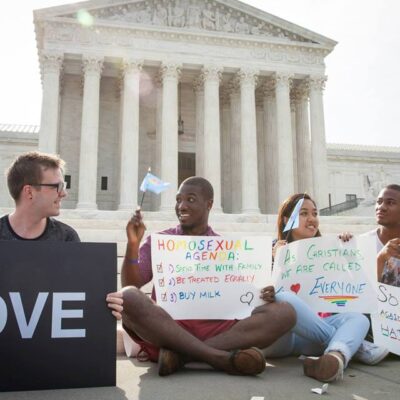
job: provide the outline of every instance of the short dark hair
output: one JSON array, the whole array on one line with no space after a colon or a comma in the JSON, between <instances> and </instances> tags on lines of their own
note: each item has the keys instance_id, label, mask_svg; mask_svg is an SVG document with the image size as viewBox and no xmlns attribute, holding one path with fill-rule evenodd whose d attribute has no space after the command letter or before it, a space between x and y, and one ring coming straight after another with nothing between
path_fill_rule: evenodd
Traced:
<instances>
[{"instance_id":1,"label":"short dark hair","mask_svg":"<svg viewBox=\"0 0 400 400\"><path fill-rule=\"evenodd\" d=\"M390 184L384 187L386 188L383 189L388 189L395 190L400 192L400 185L396 184Z\"/></svg>"},{"instance_id":2,"label":"short dark hair","mask_svg":"<svg viewBox=\"0 0 400 400\"><path fill-rule=\"evenodd\" d=\"M49 169L63 169L65 162L57 155L48 154L35 151L24 153L17 157L6 172L7 182L10 194L15 201L18 201L22 190L25 185L33 185L41 183L42 175L42 171Z\"/></svg>"},{"instance_id":3,"label":"short dark hair","mask_svg":"<svg viewBox=\"0 0 400 400\"><path fill-rule=\"evenodd\" d=\"M283 231L286 224L284 219L290 217L298 201L303 198L312 201L315 207L317 208L315 201L306 193L298 193L292 195L283 202L280 207L278 213L277 223L278 231L278 240L286 240L289 242L293 242L291 231L286 235ZM319 229L318 229L315 237L321 236Z\"/></svg>"},{"instance_id":4,"label":"short dark hair","mask_svg":"<svg viewBox=\"0 0 400 400\"><path fill-rule=\"evenodd\" d=\"M213 200L214 195L214 191L212 186L210 182L206 179L202 177L194 176L193 176L186 179L182 182L180 186L187 185L191 185L200 187L203 195L206 200Z\"/></svg>"}]
</instances>

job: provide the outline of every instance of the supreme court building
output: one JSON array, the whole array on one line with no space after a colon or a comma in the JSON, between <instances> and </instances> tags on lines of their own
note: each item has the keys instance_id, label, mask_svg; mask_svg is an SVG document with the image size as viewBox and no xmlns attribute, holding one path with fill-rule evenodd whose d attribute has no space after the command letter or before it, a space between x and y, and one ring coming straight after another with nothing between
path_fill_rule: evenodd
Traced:
<instances>
[{"instance_id":1,"label":"supreme court building","mask_svg":"<svg viewBox=\"0 0 400 400\"><path fill-rule=\"evenodd\" d=\"M295 191L312 193L322 208L327 202L327 165L323 109L324 59L335 47L334 41L235 0L210 1L190 0L159 0L137 1L94 0L34 11L35 25L43 82L43 105L38 148L43 151L59 153L67 162L70 179L69 206L81 209L133 209L138 202L138 187L149 166L155 174L171 184L173 188L162 194L158 202L147 197L146 210L168 210L173 206L177 186L183 178L197 174L211 180L215 190L214 208L229 213L275 212L280 201Z\"/></svg>"},{"instance_id":2,"label":"supreme court building","mask_svg":"<svg viewBox=\"0 0 400 400\"><path fill-rule=\"evenodd\" d=\"M201 1L197 0L93 0L34 11L35 27L43 87L42 115L37 148L42 151L60 154L67 162L68 196L63 205L68 208L117 210L134 209L140 200L139 185L150 166L154 174L171 183L172 188L159 196L146 196L143 209L153 211L167 211L173 208L177 186L186 177L194 175L204 176L212 182L215 191L214 210L227 213L276 213L279 203L291 193L307 191L315 198L320 208L327 206L329 187L328 163L324 123L323 91L326 79L324 59L333 49L337 42L236 0Z\"/></svg>"}]
</instances>

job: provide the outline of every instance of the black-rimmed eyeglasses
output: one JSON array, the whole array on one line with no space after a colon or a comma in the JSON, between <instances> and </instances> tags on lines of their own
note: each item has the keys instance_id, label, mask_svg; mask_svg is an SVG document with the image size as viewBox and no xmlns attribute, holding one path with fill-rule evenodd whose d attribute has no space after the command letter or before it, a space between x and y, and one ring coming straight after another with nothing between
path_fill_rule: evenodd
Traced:
<instances>
[{"instance_id":1,"label":"black-rimmed eyeglasses","mask_svg":"<svg viewBox=\"0 0 400 400\"><path fill-rule=\"evenodd\" d=\"M31 186L42 186L55 188L57 191L57 193L59 193L65 190L67 185L67 183L63 181L62 182L56 183L47 183L35 184L31 184Z\"/></svg>"}]
</instances>

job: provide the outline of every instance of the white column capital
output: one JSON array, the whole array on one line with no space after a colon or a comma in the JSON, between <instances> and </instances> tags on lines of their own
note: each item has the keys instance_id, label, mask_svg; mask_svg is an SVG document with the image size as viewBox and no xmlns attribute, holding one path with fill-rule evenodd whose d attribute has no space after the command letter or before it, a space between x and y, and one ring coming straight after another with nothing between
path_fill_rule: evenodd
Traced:
<instances>
[{"instance_id":1,"label":"white column capital","mask_svg":"<svg viewBox=\"0 0 400 400\"><path fill-rule=\"evenodd\" d=\"M204 82L201 74L193 80L192 84L193 90L195 93L204 92Z\"/></svg>"},{"instance_id":2,"label":"white column capital","mask_svg":"<svg viewBox=\"0 0 400 400\"><path fill-rule=\"evenodd\" d=\"M84 56L82 62L82 68L85 75L100 75L102 71L103 67L103 63L104 59L101 57L94 57Z\"/></svg>"},{"instance_id":3,"label":"white column capital","mask_svg":"<svg viewBox=\"0 0 400 400\"><path fill-rule=\"evenodd\" d=\"M43 73L52 72L61 72L63 65L63 54L41 52L40 57L40 63Z\"/></svg>"},{"instance_id":4,"label":"white column capital","mask_svg":"<svg viewBox=\"0 0 400 400\"><path fill-rule=\"evenodd\" d=\"M295 102L307 101L309 97L309 85L307 80L303 80L293 88L291 95L293 98Z\"/></svg>"},{"instance_id":5,"label":"white column capital","mask_svg":"<svg viewBox=\"0 0 400 400\"><path fill-rule=\"evenodd\" d=\"M222 86L220 92L220 104L224 106L225 106L229 105L230 99L230 91L228 87L224 86Z\"/></svg>"},{"instance_id":6,"label":"white column capital","mask_svg":"<svg viewBox=\"0 0 400 400\"><path fill-rule=\"evenodd\" d=\"M141 72L143 65L143 60L139 60L125 59L122 66L122 71L123 75L125 75L129 73L134 73Z\"/></svg>"},{"instance_id":7,"label":"white column capital","mask_svg":"<svg viewBox=\"0 0 400 400\"><path fill-rule=\"evenodd\" d=\"M201 76L204 81L210 81L220 83L222 76L222 74L223 68L217 65L204 65L201 70Z\"/></svg>"},{"instance_id":8,"label":"white column capital","mask_svg":"<svg viewBox=\"0 0 400 400\"><path fill-rule=\"evenodd\" d=\"M275 94L276 84L275 79L272 79L270 78L265 80L263 85L262 87L263 96L271 99L275 98Z\"/></svg>"},{"instance_id":9,"label":"white column capital","mask_svg":"<svg viewBox=\"0 0 400 400\"><path fill-rule=\"evenodd\" d=\"M181 64L179 64L171 62L163 62L160 68L160 73L163 80L166 79L174 79L178 80L180 79L181 71Z\"/></svg>"},{"instance_id":10,"label":"white column capital","mask_svg":"<svg viewBox=\"0 0 400 400\"><path fill-rule=\"evenodd\" d=\"M275 83L275 86L277 89L285 87L285 88L288 87L290 88L292 84L293 74L280 72L281 73L275 73L273 79Z\"/></svg>"},{"instance_id":11,"label":"white column capital","mask_svg":"<svg viewBox=\"0 0 400 400\"><path fill-rule=\"evenodd\" d=\"M228 92L231 97L239 94L240 92L240 85L239 80L237 76L233 77L228 83Z\"/></svg>"},{"instance_id":12,"label":"white column capital","mask_svg":"<svg viewBox=\"0 0 400 400\"><path fill-rule=\"evenodd\" d=\"M251 68L241 68L237 73L238 80L240 85L250 85L254 86L257 84L259 71Z\"/></svg>"},{"instance_id":13,"label":"white column capital","mask_svg":"<svg viewBox=\"0 0 400 400\"><path fill-rule=\"evenodd\" d=\"M325 88L325 84L327 80L327 78L326 76L316 75L314 76L310 76L307 80L308 85L311 90L321 91L322 92Z\"/></svg>"}]
</instances>

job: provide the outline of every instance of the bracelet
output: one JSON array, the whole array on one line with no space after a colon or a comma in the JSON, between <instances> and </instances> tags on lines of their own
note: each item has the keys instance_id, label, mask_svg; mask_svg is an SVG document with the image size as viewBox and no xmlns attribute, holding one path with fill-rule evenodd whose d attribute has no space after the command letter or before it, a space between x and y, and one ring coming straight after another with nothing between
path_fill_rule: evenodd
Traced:
<instances>
[{"instance_id":1,"label":"bracelet","mask_svg":"<svg viewBox=\"0 0 400 400\"><path fill-rule=\"evenodd\" d=\"M127 262L132 265L139 265L139 260L137 258L133 259L129 258L126 258Z\"/></svg>"}]
</instances>

